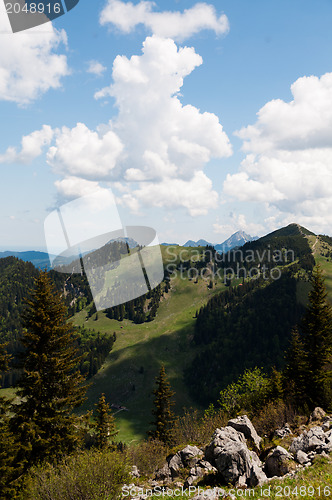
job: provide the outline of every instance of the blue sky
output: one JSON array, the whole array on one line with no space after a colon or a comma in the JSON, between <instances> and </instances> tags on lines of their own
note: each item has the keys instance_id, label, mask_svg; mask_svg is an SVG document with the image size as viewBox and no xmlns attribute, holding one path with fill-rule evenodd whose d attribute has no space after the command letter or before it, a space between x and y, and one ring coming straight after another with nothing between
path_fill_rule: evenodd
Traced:
<instances>
[{"instance_id":1,"label":"blue sky","mask_svg":"<svg viewBox=\"0 0 332 500\"><path fill-rule=\"evenodd\" d=\"M161 241L182 243L188 239L203 238L220 243L239 228L259 236L291 222L297 222L316 232L332 234L332 22L332 4L329 0L307 1L253 1L238 0L201 2L178 0L148 2L112 0L94 1L81 0L72 11L51 23L12 35L2 1L0 5L0 160L1 178L0 245L2 249L45 248L44 218L56 207L96 189L102 197L110 186L116 196L122 223L129 225L147 225L155 228Z\"/></svg>"}]
</instances>

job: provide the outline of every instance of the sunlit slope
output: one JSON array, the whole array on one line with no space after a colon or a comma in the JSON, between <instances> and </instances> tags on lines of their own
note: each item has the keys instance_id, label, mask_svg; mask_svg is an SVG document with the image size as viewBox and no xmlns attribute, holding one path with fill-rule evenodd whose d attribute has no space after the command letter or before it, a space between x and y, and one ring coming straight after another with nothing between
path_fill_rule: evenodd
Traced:
<instances>
[{"instance_id":1,"label":"sunlit slope","mask_svg":"<svg viewBox=\"0 0 332 500\"><path fill-rule=\"evenodd\" d=\"M190 342L194 326L196 310L206 303L210 296L223 288L223 283L218 284L212 291L208 287L209 282L201 279L197 283L178 277L172 280L172 289L162 300L155 319L151 323L135 324L126 319L121 322L108 319L102 312L98 312L98 321L95 314L86 322L86 311L82 311L74 317L75 324L95 329L102 332L116 333L117 338L113 349L102 368L93 379L85 409L93 407L102 392L106 394L108 400L112 403L125 406L129 410L117 412L117 422L120 440L129 441L144 437L151 421L151 413L153 397L154 379L158 373L161 363L164 363L172 386L176 393L176 411L180 412L183 407L195 406L183 381L183 370L195 356L195 349Z\"/></svg>"}]
</instances>

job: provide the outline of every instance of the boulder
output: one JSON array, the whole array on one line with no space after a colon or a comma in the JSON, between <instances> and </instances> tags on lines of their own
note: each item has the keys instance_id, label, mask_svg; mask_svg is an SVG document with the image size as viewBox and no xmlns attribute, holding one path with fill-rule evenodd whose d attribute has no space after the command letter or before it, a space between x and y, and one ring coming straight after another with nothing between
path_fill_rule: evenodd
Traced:
<instances>
[{"instance_id":1,"label":"boulder","mask_svg":"<svg viewBox=\"0 0 332 500\"><path fill-rule=\"evenodd\" d=\"M309 419L309 423L320 420L322 420L326 415L325 411L321 408L320 407L316 407L311 414Z\"/></svg>"},{"instance_id":2,"label":"boulder","mask_svg":"<svg viewBox=\"0 0 332 500\"><path fill-rule=\"evenodd\" d=\"M317 453L321 453L325 449L326 441L328 441L328 438L321 427L316 426L306 431L298 437L293 439L292 443L290 447L289 451L295 454L299 450L306 452L313 451Z\"/></svg>"},{"instance_id":3,"label":"boulder","mask_svg":"<svg viewBox=\"0 0 332 500\"><path fill-rule=\"evenodd\" d=\"M270 452L266 459L265 466L265 471L268 477L282 476L290 472L291 468L290 465L290 461L292 458L288 451L281 446L277 446L275 449Z\"/></svg>"},{"instance_id":4,"label":"boulder","mask_svg":"<svg viewBox=\"0 0 332 500\"><path fill-rule=\"evenodd\" d=\"M202 450L195 446L191 446L189 445L179 452L181 457L182 463L184 467L192 467L198 462L199 458L203 456L203 454Z\"/></svg>"},{"instance_id":5,"label":"boulder","mask_svg":"<svg viewBox=\"0 0 332 500\"><path fill-rule=\"evenodd\" d=\"M266 481L266 476L260 467L257 455L249 451L246 444L245 439L242 433L237 431L232 427L227 426L221 429L217 429L214 434L212 441L206 449L205 458L214 464L223 480L227 484L229 483L238 486L255 486Z\"/></svg>"},{"instance_id":6,"label":"boulder","mask_svg":"<svg viewBox=\"0 0 332 500\"><path fill-rule=\"evenodd\" d=\"M332 424L332 417L328 416L326 416L323 420L323 424L321 426L324 432L326 432L331 428Z\"/></svg>"},{"instance_id":7,"label":"boulder","mask_svg":"<svg viewBox=\"0 0 332 500\"><path fill-rule=\"evenodd\" d=\"M156 471L155 476L155 480L160 481L161 481L166 484L171 482L172 478L170 469L168 465L168 463L165 463L163 467Z\"/></svg>"},{"instance_id":8,"label":"boulder","mask_svg":"<svg viewBox=\"0 0 332 500\"><path fill-rule=\"evenodd\" d=\"M254 427L249 419L246 414L230 420L227 425L234 428L236 430L243 433L246 439L250 440L255 446L259 451L260 447L260 444L262 440L258 435Z\"/></svg>"},{"instance_id":9,"label":"boulder","mask_svg":"<svg viewBox=\"0 0 332 500\"><path fill-rule=\"evenodd\" d=\"M310 460L307 454L301 450L298 450L295 455L295 459L299 464L303 465L309 462L310 462Z\"/></svg>"},{"instance_id":10,"label":"boulder","mask_svg":"<svg viewBox=\"0 0 332 500\"><path fill-rule=\"evenodd\" d=\"M168 460L168 465L172 478L173 479L179 475L179 470L184 467L183 466L181 455L181 454L179 451Z\"/></svg>"},{"instance_id":11,"label":"boulder","mask_svg":"<svg viewBox=\"0 0 332 500\"><path fill-rule=\"evenodd\" d=\"M192 469L190 469L189 475L184 484L186 488L190 486L195 482L200 479L210 474L215 474L219 471L208 462L204 460L200 460Z\"/></svg>"},{"instance_id":12,"label":"boulder","mask_svg":"<svg viewBox=\"0 0 332 500\"><path fill-rule=\"evenodd\" d=\"M213 465L215 464L215 461L222 449L225 443L232 441L238 443L247 444L244 435L231 427L225 427L220 429L216 429L212 437L210 444L206 447L205 452L205 459Z\"/></svg>"}]
</instances>

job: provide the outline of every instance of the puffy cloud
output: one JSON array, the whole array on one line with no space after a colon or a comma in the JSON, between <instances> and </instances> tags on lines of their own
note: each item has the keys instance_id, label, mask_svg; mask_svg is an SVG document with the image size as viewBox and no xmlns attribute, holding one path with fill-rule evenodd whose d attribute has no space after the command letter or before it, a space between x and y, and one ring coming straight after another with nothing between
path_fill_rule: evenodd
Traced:
<instances>
[{"instance_id":1,"label":"puffy cloud","mask_svg":"<svg viewBox=\"0 0 332 500\"><path fill-rule=\"evenodd\" d=\"M212 157L229 157L233 152L227 136L223 130L217 116L211 113L202 113L192 105L183 106L178 96L186 76L202 63L202 59L193 48L178 48L172 40L154 36L147 38L143 45L143 55L129 58L118 56L113 63L113 84L97 93L96 97L113 96L120 113L112 123L112 127L126 146L126 160L122 166L127 170L126 178L132 180L149 180L169 177L191 178L194 172L203 168Z\"/></svg>"},{"instance_id":2,"label":"puffy cloud","mask_svg":"<svg viewBox=\"0 0 332 500\"><path fill-rule=\"evenodd\" d=\"M14 147L9 147L6 152L2 155L0 155L0 163L29 163L42 154L43 148L47 146L51 143L54 133L53 129L48 125L43 125L42 130L35 131L28 135L23 137L21 143L21 151L18 153Z\"/></svg>"},{"instance_id":3,"label":"puffy cloud","mask_svg":"<svg viewBox=\"0 0 332 500\"><path fill-rule=\"evenodd\" d=\"M88 67L87 72L93 74L97 76L101 76L106 70L107 68L100 63L100 62L93 60L89 62L89 66Z\"/></svg>"},{"instance_id":4,"label":"puffy cloud","mask_svg":"<svg viewBox=\"0 0 332 500\"><path fill-rule=\"evenodd\" d=\"M97 97L113 96L119 113L108 125L100 126L97 132L90 131L84 124L79 124L73 129L63 128L48 154L48 162L60 173L92 180L125 180L132 183L131 192L124 195L125 202L134 212L139 212L141 205L164 206L184 206L192 215L206 212L208 208L216 206L217 195L212 189L212 184L203 172L205 165L213 158L229 157L232 153L230 142L216 115L207 112L202 113L192 105L183 106L178 96L185 76L189 75L203 61L193 48L178 48L174 41L153 36L146 39L143 45L143 55L129 58L117 56L113 65L113 83L98 93Z\"/></svg>"},{"instance_id":5,"label":"puffy cloud","mask_svg":"<svg viewBox=\"0 0 332 500\"><path fill-rule=\"evenodd\" d=\"M256 123L239 131L237 135L244 140L243 149L248 153L241 165L239 173L228 175L224 184L224 192L242 201L259 201L267 203L267 207L273 207L279 215L279 220L302 223L317 231L327 231L332 222L332 73L328 73L319 78L314 76L299 78L291 87L293 99L289 104L281 100L270 101L259 111Z\"/></svg>"},{"instance_id":6,"label":"puffy cloud","mask_svg":"<svg viewBox=\"0 0 332 500\"><path fill-rule=\"evenodd\" d=\"M145 182L140 184L138 189L130 193L126 194L122 197L123 203L127 205L134 213L139 213L141 205L149 207L162 207L171 209L186 208L191 216L207 215L209 209L217 208L218 202L218 193L212 189L212 181L202 172L198 170L190 180L186 181L181 179L173 178L163 179L163 181L158 183Z\"/></svg>"},{"instance_id":7,"label":"puffy cloud","mask_svg":"<svg viewBox=\"0 0 332 500\"><path fill-rule=\"evenodd\" d=\"M12 35L8 17L5 10L4 2L0 2L0 100L16 102L20 105L26 105L52 88L57 88L61 86L61 78L69 74L66 55L62 54L57 54L56 51L61 44L66 45L67 41L65 30L57 31L50 22L45 30L45 26L40 26Z\"/></svg>"},{"instance_id":8,"label":"puffy cloud","mask_svg":"<svg viewBox=\"0 0 332 500\"><path fill-rule=\"evenodd\" d=\"M117 56L113 65L113 83L99 93L98 97L109 95L114 97L118 113L113 120L92 130L80 122L73 128L63 127L54 131L46 127L22 139L22 150L19 154L11 147L5 154L7 159L16 157L31 159L39 154L42 146L54 139L47 152L47 163L52 166L54 173L62 175L65 179L55 184L62 198L71 198L87 189L93 188L96 181L113 182L125 181L130 187L119 191L125 204L134 212L139 213L144 206L167 207L171 208L184 207L192 215L206 214L209 209L217 207L218 195L213 189L211 180L204 174L204 168L212 158L229 157L232 153L231 144L216 115L207 112L203 112L191 105L182 105L179 95L185 77L203 62L193 48L178 48L174 41L153 36L144 41L142 55L129 58Z\"/></svg>"},{"instance_id":9,"label":"puffy cloud","mask_svg":"<svg viewBox=\"0 0 332 500\"><path fill-rule=\"evenodd\" d=\"M64 126L57 134L55 145L50 148L47 154L47 160L57 173L62 173L66 175L80 177L87 179L95 180L109 178L116 164L116 162L123 148L121 142L115 133L110 130L102 134L97 131L91 131L85 124L79 123L72 130Z\"/></svg>"},{"instance_id":10,"label":"puffy cloud","mask_svg":"<svg viewBox=\"0 0 332 500\"><path fill-rule=\"evenodd\" d=\"M160 12L154 12L155 3L150 1L142 1L135 5L131 2L124 2L120 0L108 0L107 4L100 14L100 22L102 25L111 24L123 32L128 33L134 30L138 24L142 24L151 32L161 37L169 37L177 40L182 41L203 30L207 29L212 30L218 35L227 33L229 29L229 25L227 16L223 14L218 17L213 5L209 5L205 3L199 3L181 13L177 11L175 12L166 11Z\"/></svg>"},{"instance_id":11,"label":"puffy cloud","mask_svg":"<svg viewBox=\"0 0 332 500\"><path fill-rule=\"evenodd\" d=\"M90 195L95 193L102 196L107 192L108 193L109 191L99 186L98 182L93 181L89 181L81 178L72 176L69 176L55 182L60 199L66 200L66 201Z\"/></svg>"}]
</instances>

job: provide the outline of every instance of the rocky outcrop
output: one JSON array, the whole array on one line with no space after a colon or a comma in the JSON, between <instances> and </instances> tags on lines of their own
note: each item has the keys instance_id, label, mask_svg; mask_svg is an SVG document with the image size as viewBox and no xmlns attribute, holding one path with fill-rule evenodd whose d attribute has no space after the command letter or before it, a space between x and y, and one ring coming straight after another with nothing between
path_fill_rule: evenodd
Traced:
<instances>
[{"instance_id":1,"label":"rocky outcrop","mask_svg":"<svg viewBox=\"0 0 332 500\"><path fill-rule=\"evenodd\" d=\"M217 429L214 434L211 442L207 447L205 451L205 458L217 468L219 474L224 482L239 486L255 486L264 483L267 478L261 467L261 464L255 452L250 451L247 446L245 438L243 433L234 429L233 427L227 426L225 428Z\"/></svg>"},{"instance_id":2,"label":"rocky outcrop","mask_svg":"<svg viewBox=\"0 0 332 500\"><path fill-rule=\"evenodd\" d=\"M238 417L234 419L229 420L227 426L233 427L237 431L241 432L245 437L248 440L253 443L257 450L260 450L260 446L262 439L258 435L254 427L249 419L246 414Z\"/></svg>"},{"instance_id":3,"label":"rocky outcrop","mask_svg":"<svg viewBox=\"0 0 332 500\"><path fill-rule=\"evenodd\" d=\"M155 477L156 480L161 481L165 484L168 484L179 476L181 469L188 467L194 467L199 460L203 457L203 451L197 447L188 445L180 451L173 455L167 457L167 461L162 468L157 471Z\"/></svg>"},{"instance_id":4,"label":"rocky outcrop","mask_svg":"<svg viewBox=\"0 0 332 500\"><path fill-rule=\"evenodd\" d=\"M209 444L203 449L189 445L171 456L167 457L167 461L161 469L157 471L152 486L163 484L184 484L184 487L200 484L200 481L210 475L217 484L231 484L236 487L245 488L264 484L271 478L277 476L291 476L300 468L310 466L318 454L324 454L332 452L332 417L324 415L318 408L312 418L320 424L310 428L303 427L304 433L294 438L288 451L283 446L278 446L271 450L263 464L255 451L251 450L247 444L253 445L259 451L261 440L252 424L246 415L229 420L227 427L216 429ZM274 433L281 439L293 433L287 423L281 428Z\"/></svg>"},{"instance_id":5,"label":"rocky outcrop","mask_svg":"<svg viewBox=\"0 0 332 500\"><path fill-rule=\"evenodd\" d=\"M332 430L325 433L321 427L315 426L305 432L299 436L293 439L292 443L289 450L291 453L295 453L300 450L306 453L313 451L316 453L328 452L332 451Z\"/></svg>"},{"instance_id":6,"label":"rocky outcrop","mask_svg":"<svg viewBox=\"0 0 332 500\"><path fill-rule=\"evenodd\" d=\"M184 484L184 487L188 487L192 485L199 480L204 478L206 476L211 474L215 474L219 471L207 461L205 460L199 460L195 466L195 467L191 468L189 472L189 475Z\"/></svg>"},{"instance_id":7,"label":"rocky outcrop","mask_svg":"<svg viewBox=\"0 0 332 500\"><path fill-rule=\"evenodd\" d=\"M326 415L325 411L321 408L320 407L316 407L311 414L309 418L309 423L311 423L315 421L322 420Z\"/></svg>"}]
</instances>

